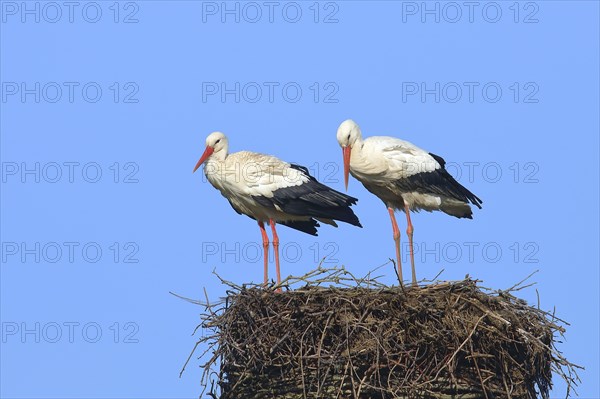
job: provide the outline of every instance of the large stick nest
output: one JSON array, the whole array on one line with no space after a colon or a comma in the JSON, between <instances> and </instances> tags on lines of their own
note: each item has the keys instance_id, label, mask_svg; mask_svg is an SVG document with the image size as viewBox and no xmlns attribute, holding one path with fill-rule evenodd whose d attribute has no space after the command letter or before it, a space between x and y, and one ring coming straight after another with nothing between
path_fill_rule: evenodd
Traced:
<instances>
[{"instance_id":1,"label":"large stick nest","mask_svg":"<svg viewBox=\"0 0 600 399\"><path fill-rule=\"evenodd\" d=\"M217 305L204 304L206 308L201 326L213 333L202 337L197 344L208 344L208 349L201 357L208 357L203 383L213 382L208 395L225 399L256 398L548 398L554 371L565 379L569 388L577 382L576 366L568 362L555 347L556 336L564 333L565 322L546 312L528 305L511 294L523 286L504 291L493 291L479 286L477 281L440 282L416 287L389 287L370 278L356 279L343 269L319 269L303 277L284 281L283 286L302 285L295 289L277 293L275 287L239 286L226 282L230 287L226 300Z\"/></svg>"}]
</instances>

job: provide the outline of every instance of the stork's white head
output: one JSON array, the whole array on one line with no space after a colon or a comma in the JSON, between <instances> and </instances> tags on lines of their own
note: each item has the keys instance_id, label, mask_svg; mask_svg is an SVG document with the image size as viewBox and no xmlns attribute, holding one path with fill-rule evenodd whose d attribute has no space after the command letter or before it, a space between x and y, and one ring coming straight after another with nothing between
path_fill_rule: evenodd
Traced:
<instances>
[{"instance_id":1,"label":"stork's white head","mask_svg":"<svg viewBox=\"0 0 600 399\"><path fill-rule=\"evenodd\" d=\"M221 159L223 159L227 156L228 148L228 142L227 138L224 133L220 132L212 132L206 139L206 148L200 159L196 165L193 171L194 172L208 159L212 156L217 156Z\"/></svg>"},{"instance_id":2,"label":"stork's white head","mask_svg":"<svg viewBox=\"0 0 600 399\"><path fill-rule=\"evenodd\" d=\"M362 136L360 128L357 123L350 119L349 119L342 122L338 128L337 133L337 141L342 148L343 154L344 172L345 186L347 190L349 175L351 153L352 149L356 142L362 140Z\"/></svg>"},{"instance_id":3,"label":"stork's white head","mask_svg":"<svg viewBox=\"0 0 600 399\"><path fill-rule=\"evenodd\" d=\"M347 119L340 124L337 131L337 140L339 144L342 148L347 147L352 148L356 141L362 138L361 130L357 123L350 119Z\"/></svg>"}]
</instances>

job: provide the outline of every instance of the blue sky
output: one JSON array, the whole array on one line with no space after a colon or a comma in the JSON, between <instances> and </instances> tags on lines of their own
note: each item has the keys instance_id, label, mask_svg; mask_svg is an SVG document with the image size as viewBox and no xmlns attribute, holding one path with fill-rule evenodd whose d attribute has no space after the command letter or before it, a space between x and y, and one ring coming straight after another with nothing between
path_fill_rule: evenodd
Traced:
<instances>
[{"instance_id":1,"label":"blue sky","mask_svg":"<svg viewBox=\"0 0 600 399\"><path fill-rule=\"evenodd\" d=\"M180 380L177 375L196 339L190 335L199 320L199 308L171 296L168 291L200 299L204 286L212 299L225 294L212 270L237 283L261 280L260 232L252 220L238 215L201 174L190 172L203 151L205 136L218 129L228 134L231 151L246 150L268 153L306 166L323 182L342 191L341 153L334 135L340 122L350 117L360 123L364 135L394 135L444 157L452 174L483 200L483 210L475 210L473 220L460 220L438 213L413 214L417 273L423 278L461 279L468 273L493 288L508 288L534 271L541 304L571 323L560 347L571 361L586 366L578 392L584 398L600 397L599 374L598 170L599 48L598 3L589 1L443 3L439 2L288 2L264 3L167 1L46 3L2 1L0 78L1 82L1 313L0 396L8 398L192 398L200 394L198 361L194 361ZM348 192L360 199L355 209L365 228L324 226L316 238L281 227L283 275L306 273L324 257L326 266L344 265L355 274L365 274L395 255L386 207L351 178ZM537 303L535 288L519 293L531 303ZM557 380L553 396L564 395L564 384ZM386 268L384 281L395 282L391 267ZM397 215L404 241L405 218Z\"/></svg>"}]
</instances>

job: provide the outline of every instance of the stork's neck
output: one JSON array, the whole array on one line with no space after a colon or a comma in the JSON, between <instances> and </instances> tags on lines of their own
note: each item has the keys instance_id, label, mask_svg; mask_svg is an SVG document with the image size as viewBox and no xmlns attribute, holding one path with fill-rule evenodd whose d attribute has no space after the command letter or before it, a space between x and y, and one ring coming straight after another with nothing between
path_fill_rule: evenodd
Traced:
<instances>
[{"instance_id":1,"label":"stork's neck","mask_svg":"<svg viewBox=\"0 0 600 399\"><path fill-rule=\"evenodd\" d=\"M212 154L207 160L203 171L205 175L208 179L211 184L218 189L221 190L221 180L225 178L226 166L226 160L228 156L227 150L226 148Z\"/></svg>"},{"instance_id":2,"label":"stork's neck","mask_svg":"<svg viewBox=\"0 0 600 399\"><path fill-rule=\"evenodd\" d=\"M219 180L224 177L223 172L226 168L226 160L228 156L227 149L228 148L224 148L219 151L212 154L207 160L204 169L204 173L212 185L218 188L220 187L218 183Z\"/></svg>"},{"instance_id":3,"label":"stork's neck","mask_svg":"<svg viewBox=\"0 0 600 399\"><path fill-rule=\"evenodd\" d=\"M352 146L352 154L356 154L358 156L362 156L362 153L364 141L363 141L362 137L358 137L357 139Z\"/></svg>"},{"instance_id":4,"label":"stork's neck","mask_svg":"<svg viewBox=\"0 0 600 399\"><path fill-rule=\"evenodd\" d=\"M220 150L221 151L215 152L213 153L209 159L209 161L218 162L224 162L228 156L228 149L229 148L225 147Z\"/></svg>"}]
</instances>

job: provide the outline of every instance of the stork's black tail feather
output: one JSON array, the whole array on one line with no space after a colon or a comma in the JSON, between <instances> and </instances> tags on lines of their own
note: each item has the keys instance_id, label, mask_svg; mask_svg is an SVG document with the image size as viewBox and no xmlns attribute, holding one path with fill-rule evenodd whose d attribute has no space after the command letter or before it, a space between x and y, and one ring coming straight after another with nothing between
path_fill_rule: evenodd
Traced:
<instances>
[{"instance_id":1,"label":"stork's black tail feather","mask_svg":"<svg viewBox=\"0 0 600 399\"><path fill-rule=\"evenodd\" d=\"M320 227L319 223L314 219L303 221L292 221L278 222L281 224L286 226L317 237L317 228Z\"/></svg>"}]
</instances>

